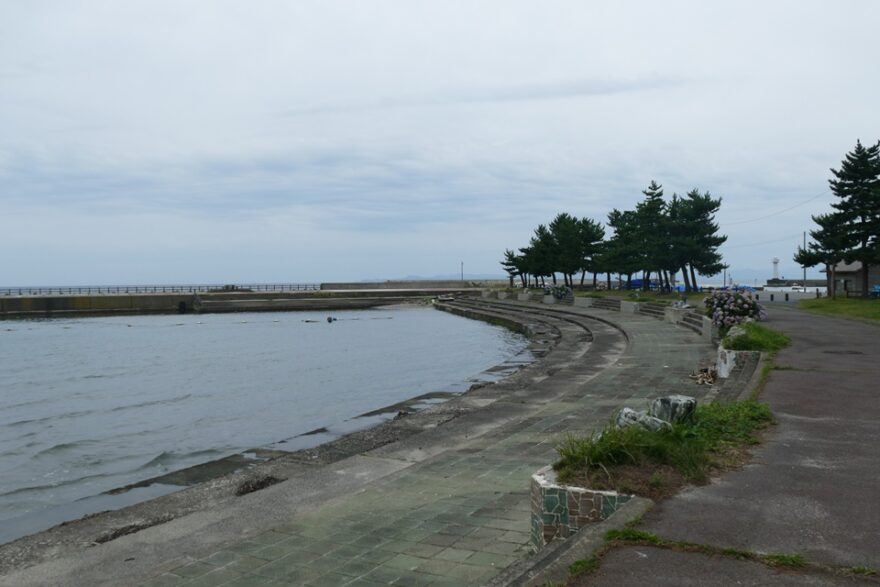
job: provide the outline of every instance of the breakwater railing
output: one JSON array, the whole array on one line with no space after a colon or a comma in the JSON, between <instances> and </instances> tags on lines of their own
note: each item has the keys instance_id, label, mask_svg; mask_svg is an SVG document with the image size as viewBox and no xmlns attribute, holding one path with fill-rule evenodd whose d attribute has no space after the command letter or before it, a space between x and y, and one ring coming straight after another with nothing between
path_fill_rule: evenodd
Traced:
<instances>
[{"instance_id":1,"label":"breakwater railing","mask_svg":"<svg viewBox=\"0 0 880 587\"><path fill-rule=\"evenodd\" d=\"M0 287L0 296L78 295L152 294L171 293L182 294L193 293L234 292L272 292L315 291L320 290L320 284L314 283L283 283L279 284L247 284L207 285L136 285L100 286Z\"/></svg>"}]
</instances>

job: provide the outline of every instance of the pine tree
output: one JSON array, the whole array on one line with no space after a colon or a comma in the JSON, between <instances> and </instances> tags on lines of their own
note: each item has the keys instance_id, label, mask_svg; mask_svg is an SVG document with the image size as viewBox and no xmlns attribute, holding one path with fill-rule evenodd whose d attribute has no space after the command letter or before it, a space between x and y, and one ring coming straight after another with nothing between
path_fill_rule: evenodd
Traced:
<instances>
[{"instance_id":1,"label":"pine tree","mask_svg":"<svg viewBox=\"0 0 880 587\"><path fill-rule=\"evenodd\" d=\"M660 274L665 265L668 254L667 247L668 243L667 208L663 196L663 187L652 180L648 188L642 192L645 196L644 200L638 203L636 207L636 219L638 226L637 237L640 243L645 263L644 269L647 273L647 278L644 282L644 289L649 289L651 272L655 271L658 276L658 281L662 281Z\"/></svg>"},{"instance_id":2,"label":"pine tree","mask_svg":"<svg viewBox=\"0 0 880 587\"><path fill-rule=\"evenodd\" d=\"M540 277L543 286L545 277L552 277L555 285L556 254L554 238L551 232L545 225L541 224L534 230L534 235L530 240L530 249L533 256L532 261L532 272L536 279Z\"/></svg>"},{"instance_id":3,"label":"pine tree","mask_svg":"<svg viewBox=\"0 0 880 587\"><path fill-rule=\"evenodd\" d=\"M507 248L504 253L504 258L500 263L502 267L508 275L509 279L509 284L512 289L513 286L514 278L522 275L521 261L513 251Z\"/></svg>"},{"instance_id":4,"label":"pine tree","mask_svg":"<svg viewBox=\"0 0 880 587\"><path fill-rule=\"evenodd\" d=\"M687 193L684 201L684 212L686 237L689 242L687 262L689 266L691 279L691 287L697 291L696 272L706 276L716 275L726 268L718 248L727 240L727 236L718 234L720 227L715 221L715 214L720 209L721 199L713 199L709 192L702 194L696 188Z\"/></svg>"},{"instance_id":5,"label":"pine tree","mask_svg":"<svg viewBox=\"0 0 880 587\"><path fill-rule=\"evenodd\" d=\"M836 296L836 282L835 267L844 254L846 233L845 221L841 213L831 213L811 217L821 228L809 231L813 240L806 249L799 247L794 257L794 261L807 267L812 267L819 264L824 264L830 277L831 295L834 300Z\"/></svg>"},{"instance_id":6,"label":"pine tree","mask_svg":"<svg viewBox=\"0 0 880 587\"><path fill-rule=\"evenodd\" d=\"M862 296L868 297L868 278L870 265L880 263L880 142L873 146L866 148L858 140L856 146L842 162L839 170L831 169L835 179L829 180L831 192L841 200L831 205L839 212L841 222L836 223L839 229L844 251L843 258L848 262L859 261L862 266Z\"/></svg>"},{"instance_id":7,"label":"pine tree","mask_svg":"<svg viewBox=\"0 0 880 587\"><path fill-rule=\"evenodd\" d=\"M565 285L573 286L572 275L578 271L583 264L581 239L579 221L568 213L560 213L548 226L553 238L554 252L554 260L553 271L558 270L563 274Z\"/></svg>"},{"instance_id":8,"label":"pine tree","mask_svg":"<svg viewBox=\"0 0 880 587\"><path fill-rule=\"evenodd\" d=\"M632 275L645 267L645 259L644 252L639 235L639 226L635 211L620 211L614 208L608 215L608 224L614 231L614 235L607 243L604 259L606 270L627 276L627 288L629 288Z\"/></svg>"},{"instance_id":9,"label":"pine tree","mask_svg":"<svg viewBox=\"0 0 880 587\"><path fill-rule=\"evenodd\" d=\"M583 285L587 270L594 274L594 288L596 272L600 269L598 259L601 254L603 247L603 240L605 236L605 231L602 225L598 222L586 217L580 219L579 224L579 232L581 251L581 266L578 268L582 271L580 283Z\"/></svg>"}]
</instances>

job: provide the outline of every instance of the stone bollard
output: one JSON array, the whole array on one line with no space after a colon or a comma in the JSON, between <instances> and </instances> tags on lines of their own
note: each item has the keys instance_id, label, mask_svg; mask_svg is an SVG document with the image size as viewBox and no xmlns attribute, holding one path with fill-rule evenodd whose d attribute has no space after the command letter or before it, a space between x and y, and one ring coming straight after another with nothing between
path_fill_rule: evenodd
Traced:
<instances>
[{"instance_id":1,"label":"stone bollard","mask_svg":"<svg viewBox=\"0 0 880 587\"><path fill-rule=\"evenodd\" d=\"M661 420L674 424L688 420L693 417L696 407L696 399L690 396L680 395L677 394L655 399L651 404L650 415Z\"/></svg>"},{"instance_id":2,"label":"stone bollard","mask_svg":"<svg viewBox=\"0 0 880 587\"><path fill-rule=\"evenodd\" d=\"M556 298L554 295L544 295L542 301L543 304L556 304L558 300Z\"/></svg>"},{"instance_id":3,"label":"stone bollard","mask_svg":"<svg viewBox=\"0 0 880 587\"><path fill-rule=\"evenodd\" d=\"M616 420L616 426L619 428L626 428L632 426L640 426L651 431L656 431L669 427L668 422L648 414L644 412L640 412L624 406L618 413Z\"/></svg>"}]
</instances>

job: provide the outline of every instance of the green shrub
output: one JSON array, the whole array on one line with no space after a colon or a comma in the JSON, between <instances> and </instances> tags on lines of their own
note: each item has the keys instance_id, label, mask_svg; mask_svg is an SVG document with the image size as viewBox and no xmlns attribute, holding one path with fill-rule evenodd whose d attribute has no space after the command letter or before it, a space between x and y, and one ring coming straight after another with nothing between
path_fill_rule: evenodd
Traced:
<instances>
[{"instance_id":1,"label":"green shrub","mask_svg":"<svg viewBox=\"0 0 880 587\"><path fill-rule=\"evenodd\" d=\"M732 338L728 336L723 339L723 347L730 350L757 351L773 352L789 345L791 341L789 337L782 333L759 324L752 322L743 324L742 327L746 332L746 334Z\"/></svg>"}]
</instances>

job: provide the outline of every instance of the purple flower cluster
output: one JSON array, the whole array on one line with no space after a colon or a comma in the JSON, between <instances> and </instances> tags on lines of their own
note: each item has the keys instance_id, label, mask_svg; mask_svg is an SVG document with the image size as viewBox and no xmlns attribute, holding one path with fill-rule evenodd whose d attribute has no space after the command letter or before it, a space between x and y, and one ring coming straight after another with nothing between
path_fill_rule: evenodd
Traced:
<instances>
[{"instance_id":1,"label":"purple flower cluster","mask_svg":"<svg viewBox=\"0 0 880 587\"><path fill-rule=\"evenodd\" d=\"M710 296L705 299L706 315L712 319L714 324L722 328L727 328L743 322L748 318L756 320L763 320L766 316L764 309L748 292L732 291L716 291Z\"/></svg>"}]
</instances>

